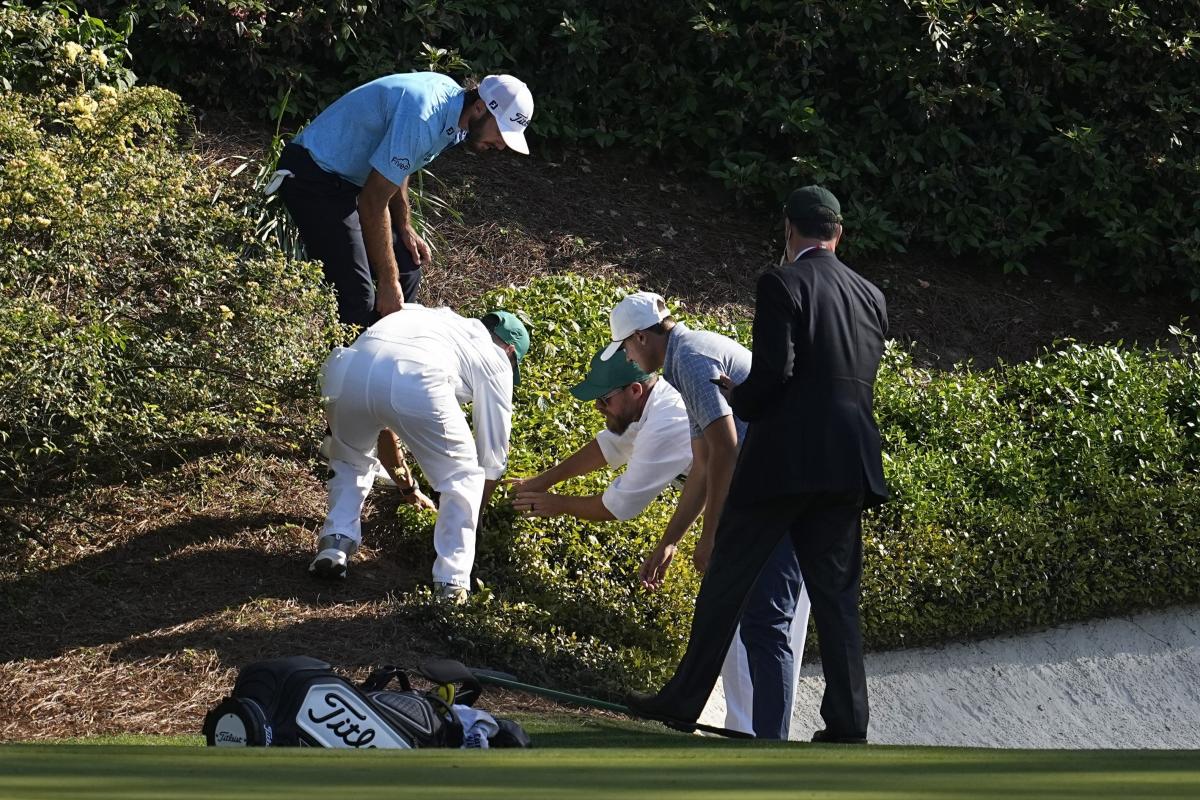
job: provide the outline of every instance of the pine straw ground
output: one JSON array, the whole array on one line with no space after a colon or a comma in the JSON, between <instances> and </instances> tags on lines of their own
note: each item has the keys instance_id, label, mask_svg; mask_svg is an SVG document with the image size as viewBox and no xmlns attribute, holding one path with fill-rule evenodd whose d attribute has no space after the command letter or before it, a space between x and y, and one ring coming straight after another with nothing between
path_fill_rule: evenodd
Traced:
<instances>
[{"instance_id":1,"label":"pine straw ground","mask_svg":"<svg viewBox=\"0 0 1200 800\"><path fill-rule=\"evenodd\" d=\"M413 638L390 613L392 594L426 581L428 567L396 547L389 528L394 499L378 490L367 512L365 549L344 585L317 584L303 573L325 503L314 441L206 441L145 455L146 472L139 483L91 487L29 507L9 523L22 525L29 543L4 563L0 589L7 611L0 618L0 741L117 733L185 733L198 731L204 712L230 688L238 667L257 658L304 652L358 670L383 661L412 665L426 655L453 655L442 643ZM433 165L439 182L429 187L463 213L462 223L439 223L440 249L425 278L425 302L460 305L493 286L523 282L536 275L563 272L613 276L681 300L691 308L726 314L750 312L755 274L778 257L779 222L775 211L741 205L710 180L682 177L656 164L638 164L628 155L557 150L536 158L449 153ZM1079 286L1050 270L1036 278L1003 275L921 253L851 261L888 294L893 336L913 346L922 362L945 366L969 358L980 364L1028 358L1056 339L1151 342L1194 308L1169 293L1139 299L1093 286ZM202 121L201 150L211 157L257 154L264 137L223 119ZM549 706L520 696L491 691L488 706L504 711Z\"/></svg>"}]
</instances>

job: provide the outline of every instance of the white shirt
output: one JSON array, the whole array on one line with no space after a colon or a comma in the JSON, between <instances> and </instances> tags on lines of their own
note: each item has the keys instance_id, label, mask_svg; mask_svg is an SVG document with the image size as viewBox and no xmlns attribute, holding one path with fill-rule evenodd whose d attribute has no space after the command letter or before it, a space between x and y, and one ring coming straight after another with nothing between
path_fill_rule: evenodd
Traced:
<instances>
[{"instance_id":1,"label":"white shirt","mask_svg":"<svg viewBox=\"0 0 1200 800\"><path fill-rule=\"evenodd\" d=\"M634 422L620 435L604 429L595 438L608 464L612 466L628 465L625 471L612 482L602 496L603 505L619 520L631 519L640 513L672 482L689 472L692 459L690 430L687 412L679 392L660 376L650 391L640 419Z\"/></svg>"},{"instance_id":2,"label":"white shirt","mask_svg":"<svg viewBox=\"0 0 1200 800\"><path fill-rule=\"evenodd\" d=\"M396 357L413 361L445 373L452 382L458 403L472 403L472 420L479 463L489 481L499 479L506 468L511 431L513 375L508 355L495 344L490 333L479 320L462 317L448 308L427 308L414 303L405 303L403 310L385 316L360 336L388 342Z\"/></svg>"}]
</instances>

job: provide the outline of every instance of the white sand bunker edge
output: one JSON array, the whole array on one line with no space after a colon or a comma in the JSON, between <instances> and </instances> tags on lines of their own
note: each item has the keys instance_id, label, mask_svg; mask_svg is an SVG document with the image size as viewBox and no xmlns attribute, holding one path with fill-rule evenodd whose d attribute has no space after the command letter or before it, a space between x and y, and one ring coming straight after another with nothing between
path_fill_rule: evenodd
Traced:
<instances>
[{"instance_id":1,"label":"white sand bunker edge","mask_svg":"<svg viewBox=\"0 0 1200 800\"><path fill-rule=\"evenodd\" d=\"M866 660L871 709L870 739L873 743L1028 748L1200 748L1200 608L1192 606L1058 627L1040 632L941 647L869 653ZM818 663L803 666L792 723L792 739L808 740L814 730L824 727L818 712L824 684ZM722 725L725 703L719 683L701 721Z\"/></svg>"}]
</instances>

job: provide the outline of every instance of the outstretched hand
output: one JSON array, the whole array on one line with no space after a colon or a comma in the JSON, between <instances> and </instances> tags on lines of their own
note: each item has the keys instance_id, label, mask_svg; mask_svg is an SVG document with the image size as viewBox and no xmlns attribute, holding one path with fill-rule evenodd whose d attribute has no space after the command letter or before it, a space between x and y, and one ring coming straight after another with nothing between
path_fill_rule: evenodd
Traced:
<instances>
[{"instance_id":1,"label":"outstretched hand","mask_svg":"<svg viewBox=\"0 0 1200 800\"><path fill-rule=\"evenodd\" d=\"M645 558L639 570L639 577L644 588L653 591L660 588L672 561L677 551L677 545L660 542Z\"/></svg>"},{"instance_id":2,"label":"outstretched hand","mask_svg":"<svg viewBox=\"0 0 1200 800\"><path fill-rule=\"evenodd\" d=\"M555 516L560 513L557 495L546 492L525 491L520 490L513 501L513 506L516 511L526 517L539 517L546 518Z\"/></svg>"},{"instance_id":3,"label":"outstretched hand","mask_svg":"<svg viewBox=\"0 0 1200 800\"><path fill-rule=\"evenodd\" d=\"M401 493L401 502L405 504L412 505L420 509L431 510L436 510L436 506L432 500L419 489L421 488L415 487L408 493Z\"/></svg>"},{"instance_id":4,"label":"outstretched hand","mask_svg":"<svg viewBox=\"0 0 1200 800\"><path fill-rule=\"evenodd\" d=\"M526 493L542 493L547 491L551 488L552 484L539 475L523 478L510 478L504 479L503 483L515 494Z\"/></svg>"}]
</instances>

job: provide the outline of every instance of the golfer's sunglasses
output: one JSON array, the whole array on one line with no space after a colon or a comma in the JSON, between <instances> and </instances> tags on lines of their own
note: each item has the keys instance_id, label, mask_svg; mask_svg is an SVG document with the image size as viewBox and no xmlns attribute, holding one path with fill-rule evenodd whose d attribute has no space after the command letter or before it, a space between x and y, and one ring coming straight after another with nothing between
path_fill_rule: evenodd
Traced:
<instances>
[{"instance_id":1,"label":"golfer's sunglasses","mask_svg":"<svg viewBox=\"0 0 1200 800\"><path fill-rule=\"evenodd\" d=\"M626 385L616 388L596 399L597 405L602 408L605 408L614 396L625 390L631 384L626 384Z\"/></svg>"}]
</instances>

